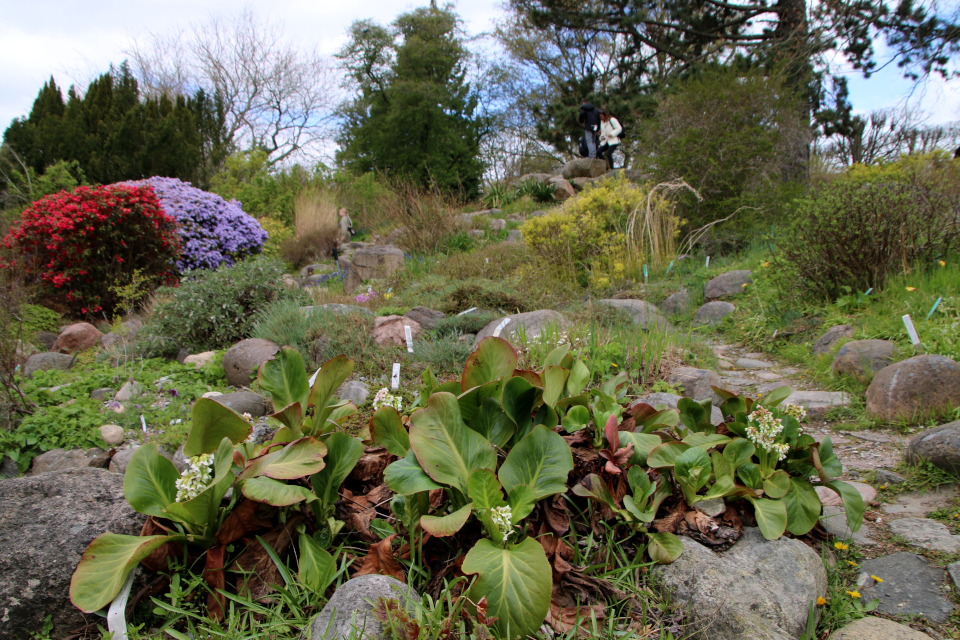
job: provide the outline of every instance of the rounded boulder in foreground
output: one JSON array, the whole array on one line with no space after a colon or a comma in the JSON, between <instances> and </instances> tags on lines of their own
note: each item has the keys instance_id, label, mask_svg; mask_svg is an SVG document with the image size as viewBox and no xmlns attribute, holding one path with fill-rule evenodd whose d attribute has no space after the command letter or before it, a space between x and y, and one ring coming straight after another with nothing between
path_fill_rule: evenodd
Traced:
<instances>
[{"instance_id":1,"label":"rounded boulder in foreground","mask_svg":"<svg viewBox=\"0 0 960 640\"><path fill-rule=\"evenodd\" d=\"M960 407L960 365L952 359L938 355L920 355L890 365L877 372L866 392L866 411L869 416L890 421L905 420L913 424Z\"/></svg>"},{"instance_id":2,"label":"rounded boulder in foreground","mask_svg":"<svg viewBox=\"0 0 960 640\"><path fill-rule=\"evenodd\" d=\"M252 377L256 373L260 365L271 358L280 351L280 347L272 341L254 338L243 340L237 343L224 354L222 362L228 382L232 385L238 387L249 387Z\"/></svg>"}]
</instances>

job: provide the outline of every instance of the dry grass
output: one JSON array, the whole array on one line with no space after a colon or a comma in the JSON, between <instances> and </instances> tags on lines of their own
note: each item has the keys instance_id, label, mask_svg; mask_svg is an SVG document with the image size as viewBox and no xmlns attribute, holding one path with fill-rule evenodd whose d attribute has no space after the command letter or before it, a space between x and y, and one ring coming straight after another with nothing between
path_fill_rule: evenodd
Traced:
<instances>
[{"instance_id":1,"label":"dry grass","mask_svg":"<svg viewBox=\"0 0 960 640\"><path fill-rule=\"evenodd\" d=\"M315 186L311 186L302 190L295 200L294 213L294 235L281 244L280 252L284 260L299 267L329 257L337 240L339 219L338 213L339 207L334 193L327 189Z\"/></svg>"},{"instance_id":2,"label":"dry grass","mask_svg":"<svg viewBox=\"0 0 960 640\"><path fill-rule=\"evenodd\" d=\"M409 183L397 181L390 185L390 194L381 199L381 206L388 219L400 232L395 243L412 254L428 254L437 251L447 237L459 230L455 213L461 206L455 197L433 190L423 190Z\"/></svg>"}]
</instances>

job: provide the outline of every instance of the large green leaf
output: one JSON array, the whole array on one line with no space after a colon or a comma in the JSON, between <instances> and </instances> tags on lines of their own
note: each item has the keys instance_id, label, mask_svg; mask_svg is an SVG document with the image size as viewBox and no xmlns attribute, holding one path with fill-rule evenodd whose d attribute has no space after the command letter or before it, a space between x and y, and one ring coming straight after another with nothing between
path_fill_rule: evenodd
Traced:
<instances>
[{"instance_id":1,"label":"large green leaf","mask_svg":"<svg viewBox=\"0 0 960 640\"><path fill-rule=\"evenodd\" d=\"M298 437L302 432L303 416L304 405L300 403L293 403L286 406L282 409L268 416L279 421L289 430L290 434Z\"/></svg>"},{"instance_id":2,"label":"large green leaf","mask_svg":"<svg viewBox=\"0 0 960 640\"><path fill-rule=\"evenodd\" d=\"M332 433L326 441L327 453L325 460L325 466L311 477L311 483L317 496L323 505L333 505L339 497L339 488L349 475L362 455L364 450L363 445L358 439L343 432Z\"/></svg>"},{"instance_id":3,"label":"large green leaf","mask_svg":"<svg viewBox=\"0 0 960 640\"><path fill-rule=\"evenodd\" d=\"M442 488L439 484L435 483L424 471L417 460L415 453L411 450L405 458L396 461L387 466L384 473L385 484L392 490L398 494L408 496L424 491Z\"/></svg>"},{"instance_id":4,"label":"large green leaf","mask_svg":"<svg viewBox=\"0 0 960 640\"><path fill-rule=\"evenodd\" d=\"M669 532L662 532L660 533L648 533L649 542L647 551L651 559L658 564L669 564L675 561L682 554L684 549L682 541L675 535Z\"/></svg>"},{"instance_id":5,"label":"large green leaf","mask_svg":"<svg viewBox=\"0 0 960 640\"><path fill-rule=\"evenodd\" d=\"M306 487L289 484L264 476L258 476L245 481L242 485L242 492L245 497L251 500L276 506L287 506L304 501L312 501L317 499L316 495Z\"/></svg>"},{"instance_id":6,"label":"large green leaf","mask_svg":"<svg viewBox=\"0 0 960 640\"><path fill-rule=\"evenodd\" d=\"M502 406L504 410L516 426L516 432L513 440L518 440L526 436L532 427L532 412L541 391L523 378L516 376L510 379L504 384L502 402Z\"/></svg>"},{"instance_id":7,"label":"large green leaf","mask_svg":"<svg viewBox=\"0 0 960 640\"><path fill-rule=\"evenodd\" d=\"M325 444L313 438L307 437L290 442L283 447L252 459L247 466L238 476L238 480L244 480L260 476L265 476L279 480L299 478L317 473L326 465L322 457L328 452Z\"/></svg>"},{"instance_id":8,"label":"large green leaf","mask_svg":"<svg viewBox=\"0 0 960 640\"><path fill-rule=\"evenodd\" d=\"M470 354L464 367L461 382L461 392L483 384L511 376L518 362L518 355L512 346L506 341L498 337L487 337L482 340L474 351Z\"/></svg>"},{"instance_id":9,"label":"large green leaf","mask_svg":"<svg viewBox=\"0 0 960 640\"><path fill-rule=\"evenodd\" d=\"M188 540L186 535L133 536L116 534L108 532L100 535L90 543L72 577L70 587L70 599L75 606L85 613L94 613L108 606L119 592L130 570L155 550L167 542L182 542Z\"/></svg>"},{"instance_id":10,"label":"large green leaf","mask_svg":"<svg viewBox=\"0 0 960 640\"><path fill-rule=\"evenodd\" d=\"M164 509L163 516L183 523L189 526L192 533L198 533L202 535L209 535L217 524L217 515L223 498L234 482L234 476L232 472L234 446L228 438L223 438L214 456L213 477L207 487L192 499L182 502L173 502Z\"/></svg>"},{"instance_id":11,"label":"large green leaf","mask_svg":"<svg viewBox=\"0 0 960 640\"><path fill-rule=\"evenodd\" d=\"M759 527L764 537L769 540L777 539L782 535L786 528L787 520L787 510L783 501L763 498L755 498L750 495L745 498L753 504L755 511L755 516Z\"/></svg>"},{"instance_id":12,"label":"large green leaf","mask_svg":"<svg viewBox=\"0 0 960 640\"><path fill-rule=\"evenodd\" d=\"M422 516L420 522L422 528L435 537L445 537L453 535L461 529L471 514L473 503L472 502L449 514L440 517L427 515Z\"/></svg>"},{"instance_id":13,"label":"large green leaf","mask_svg":"<svg viewBox=\"0 0 960 640\"><path fill-rule=\"evenodd\" d=\"M560 435L542 426L538 426L511 449L497 475L508 494L517 485L530 485L534 490L537 500L566 491L566 480L569 473L574 467L570 447Z\"/></svg>"},{"instance_id":14,"label":"large green leaf","mask_svg":"<svg viewBox=\"0 0 960 640\"><path fill-rule=\"evenodd\" d=\"M589 369L579 358L571 368L569 376L567 380L567 391L570 396L576 396L582 393L589 382L591 377Z\"/></svg>"},{"instance_id":15,"label":"large green leaf","mask_svg":"<svg viewBox=\"0 0 960 640\"><path fill-rule=\"evenodd\" d=\"M862 497L857 489L851 485L841 481L825 482L824 485L836 492L840 495L845 511L848 526L852 532L858 531L861 525L866 506L863 501Z\"/></svg>"},{"instance_id":16,"label":"large green leaf","mask_svg":"<svg viewBox=\"0 0 960 640\"><path fill-rule=\"evenodd\" d=\"M163 510L176 499L176 482L181 475L171 461L159 454L159 449L157 443L148 443L137 448L129 460L123 482L123 493L132 508L143 514L165 518Z\"/></svg>"},{"instance_id":17,"label":"large green leaf","mask_svg":"<svg viewBox=\"0 0 960 640\"><path fill-rule=\"evenodd\" d=\"M485 597L487 601L487 615L497 619L494 625L497 637L510 640L534 634L542 624L549 609L552 583L551 569L542 546L534 538L526 538L521 543L501 548L489 540L481 539L466 555L462 567L464 574L477 574L477 578L470 590L470 599L475 602Z\"/></svg>"},{"instance_id":18,"label":"large green leaf","mask_svg":"<svg viewBox=\"0 0 960 640\"><path fill-rule=\"evenodd\" d=\"M770 409L778 405L791 395L792 390L788 385L774 389L761 398L761 403L765 408Z\"/></svg>"},{"instance_id":19,"label":"large green leaf","mask_svg":"<svg viewBox=\"0 0 960 640\"><path fill-rule=\"evenodd\" d=\"M567 357L570 349L571 344L563 344L552 350L547 356L544 361L544 367L557 366L563 366L564 361L568 359Z\"/></svg>"},{"instance_id":20,"label":"large green leaf","mask_svg":"<svg viewBox=\"0 0 960 640\"><path fill-rule=\"evenodd\" d=\"M750 462L756 450L754 444L745 438L736 438L724 447L723 455L730 463L735 470L744 464Z\"/></svg>"},{"instance_id":21,"label":"large green leaf","mask_svg":"<svg viewBox=\"0 0 960 640\"><path fill-rule=\"evenodd\" d=\"M819 459L819 464L817 468L821 480L826 483L842 474L842 464L833 451L832 439L826 435L822 440L818 448L815 460Z\"/></svg>"},{"instance_id":22,"label":"large green leaf","mask_svg":"<svg viewBox=\"0 0 960 640\"><path fill-rule=\"evenodd\" d=\"M554 408L556 404L560 399L563 393L569 373L569 370L559 366L549 366L544 370L543 377L543 400L549 407Z\"/></svg>"},{"instance_id":23,"label":"large green leaf","mask_svg":"<svg viewBox=\"0 0 960 640\"><path fill-rule=\"evenodd\" d=\"M660 445L654 448L649 454L647 458L647 463L650 468L664 468L673 467L677 458L683 453L691 448L690 445L680 442L668 442Z\"/></svg>"},{"instance_id":24,"label":"large green leaf","mask_svg":"<svg viewBox=\"0 0 960 640\"><path fill-rule=\"evenodd\" d=\"M309 535L299 535L299 542L300 556L299 560L298 575L300 583L317 592L324 593L336 575L337 569L336 561L332 555L324 549Z\"/></svg>"},{"instance_id":25,"label":"large green leaf","mask_svg":"<svg viewBox=\"0 0 960 640\"><path fill-rule=\"evenodd\" d=\"M737 468L737 475L746 486L756 490L761 489L763 480L760 467L752 462L748 462Z\"/></svg>"},{"instance_id":26,"label":"large green leaf","mask_svg":"<svg viewBox=\"0 0 960 640\"><path fill-rule=\"evenodd\" d=\"M494 469L496 464L496 451L483 436L467 427L462 421L457 398L450 393L434 393L429 400L428 406L415 412L410 418L410 438L411 446L423 470L436 482L458 488L463 494L467 493L467 481L474 470L482 468Z\"/></svg>"},{"instance_id":27,"label":"large green leaf","mask_svg":"<svg viewBox=\"0 0 960 640\"><path fill-rule=\"evenodd\" d=\"M495 447L504 447L510 440L516 430L516 426L510 418L503 410L498 400L494 398L485 398L477 414L468 426L482 435Z\"/></svg>"},{"instance_id":28,"label":"large green leaf","mask_svg":"<svg viewBox=\"0 0 960 640\"><path fill-rule=\"evenodd\" d=\"M631 465L646 465L650 452L663 443L659 435L631 432L619 431L620 446L624 448L628 444L632 443L634 447L634 451L629 461Z\"/></svg>"},{"instance_id":29,"label":"large green leaf","mask_svg":"<svg viewBox=\"0 0 960 640\"><path fill-rule=\"evenodd\" d=\"M706 450L728 443L731 439L727 436L718 434L710 434L699 432L695 432L689 434L681 441L692 446Z\"/></svg>"},{"instance_id":30,"label":"large green leaf","mask_svg":"<svg viewBox=\"0 0 960 640\"><path fill-rule=\"evenodd\" d=\"M470 477L468 483L468 494L474 506L479 511L505 506L501 485L494 472L488 469L477 469Z\"/></svg>"},{"instance_id":31,"label":"large green leaf","mask_svg":"<svg viewBox=\"0 0 960 640\"><path fill-rule=\"evenodd\" d=\"M778 499L784 497L791 488L791 479L788 473L782 469L774 472L762 482L765 495L771 498Z\"/></svg>"},{"instance_id":32,"label":"large green leaf","mask_svg":"<svg viewBox=\"0 0 960 640\"><path fill-rule=\"evenodd\" d=\"M260 388L270 393L275 407L286 407L292 404L298 403L305 406L309 392L308 380L303 360L300 354L294 347L285 346L273 358L261 364L257 377Z\"/></svg>"},{"instance_id":33,"label":"large green leaf","mask_svg":"<svg viewBox=\"0 0 960 640\"><path fill-rule=\"evenodd\" d=\"M502 388L501 381L497 380L470 389L458 395L458 401L460 408L462 418L465 423L473 428L473 423L479 416L483 404L485 400L492 398L499 400L502 393Z\"/></svg>"},{"instance_id":34,"label":"large green leaf","mask_svg":"<svg viewBox=\"0 0 960 640\"><path fill-rule=\"evenodd\" d=\"M573 433L582 429L590 423L591 417L589 409L585 406L579 405L574 405L569 408L561 420L561 425L564 430L569 433Z\"/></svg>"},{"instance_id":35,"label":"large green leaf","mask_svg":"<svg viewBox=\"0 0 960 640\"><path fill-rule=\"evenodd\" d=\"M307 405L316 407L315 411L320 419L315 421L315 425L321 427L325 421L327 413L326 408L335 391L340 387L353 371L354 362L344 355L340 355L324 363L317 373L308 397Z\"/></svg>"},{"instance_id":36,"label":"large green leaf","mask_svg":"<svg viewBox=\"0 0 960 640\"><path fill-rule=\"evenodd\" d=\"M507 500L511 509L511 524L517 524L531 513L537 503L537 499L533 488L528 485L516 485L509 493Z\"/></svg>"},{"instance_id":37,"label":"large green leaf","mask_svg":"<svg viewBox=\"0 0 960 640\"><path fill-rule=\"evenodd\" d=\"M782 499L787 509L787 530L794 535L803 535L810 531L816 524L820 516L822 505L814 487L806 480L801 478L791 478L791 488Z\"/></svg>"},{"instance_id":38,"label":"large green leaf","mask_svg":"<svg viewBox=\"0 0 960 640\"><path fill-rule=\"evenodd\" d=\"M371 437L376 444L385 448L393 455L400 457L405 457L409 450L409 437L407 431L402 422L400 414L395 408L388 406L382 406L375 413L371 422Z\"/></svg>"},{"instance_id":39,"label":"large green leaf","mask_svg":"<svg viewBox=\"0 0 960 640\"><path fill-rule=\"evenodd\" d=\"M616 501L605 482L597 474L590 474L573 487L573 493L578 496L591 498L614 510L617 509Z\"/></svg>"},{"instance_id":40,"label":"large green leaf","mask_svg":"<svg viewBox=\"0 0 960 640\"><path fill-rule=\"evenodd\" d=\"M223 438L228 438L235 444L243 442L249 437L252 431L252 425L236 412L229 408L209 398L200 398L195 403L192 410L192 425L184 446L184 456L191 457L216 451Z\"/></svg>"}]
</instances>

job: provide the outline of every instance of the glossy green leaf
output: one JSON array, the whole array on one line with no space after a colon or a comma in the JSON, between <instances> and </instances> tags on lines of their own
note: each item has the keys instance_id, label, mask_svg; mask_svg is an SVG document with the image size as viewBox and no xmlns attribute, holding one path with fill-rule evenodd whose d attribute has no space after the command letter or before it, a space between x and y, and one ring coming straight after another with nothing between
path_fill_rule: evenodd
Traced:
<instances>
[{"instance_id":1,"label":"glossy green leaf","mask_svg":"<svg viewBox=\"0 0 960 640\"><path fill-rule=\"evenodd\" d=\"M574 467L570 447L560 435L542 426L538 426L511 449L499 471L498 476L505 490L509 493L518 485L530 485L534 490L537 500L566 491L566 480L569 473Z\"/></svg>"},{"instance_id":2,"label":"glossy green leaf","mask_svg":"<svg viewBox=\"0 0 960 640\"><path fill-rule=\"evenodd\" d=\"M545 359L544 364L545 367L558 366L563 366L563 363L569 353L570 347L570 343L559 345L549 353Z\"/></svg>"},{"instance_id":3,"label":"glossy green leaf","mask_svg":"<svg viewBox=\"0 0 960 640\"><path fill-rule=\"evenodd\" d=\"M147 443L136 449L129 460L123 481L123 490L124 496L135 511L152 516L165 517L163 511L170 503L174 502L177 494L176 482L180 477L180 473L169 459L159 454L159 449L157 443Z\"/></svg>"},{"instance_id":4,"label":"glossy green leaf","mask_svg":"<svg viewBox=\"0 0 960 640\"><path fill-rule=\"evenodd\" d=\"M543 377L543 399L546 404L552 408L554 408L557 402L561 399L570 371L560 366L549 366L544 370Z\"/></svg>"},{"instance_id":5,"label":"glossy green leaf","mask_svg":"<svg viewBox=\"0 0 960 640\"><path fill-rule=\"evenodd\" d=\"M589 410L586 406L574 405L569 408L561 421L561 425L567 433L574 433L587 426L590 422L591 418Z\"/></svg>"},{"instance_id":6,"label":"glossy green leaf","mask_svg":"<svg viewBox=\"0 0 960 640\"><path fill-rule=\"evenodd\" d=\"M442 392L451 393L455 395L462 394L460 381L449 381L444 383L443 383L434 388L433 392L434 394Z\"/></svg>"},{"instance_id":7,"label":"glossy green leaf","mask_svg":"<svg viewBox=\"0 0 960 640\"><path fill-rule=\"evenodd\" d=\"M507 501L511 508L512 516L511 520L512 524L517 524L531 513L536 505L537 499L533 488L528 485L516 485L509 493Z\"/></svg>"},{"instance_id":8,"label":"glossy green leaf","mask_svg":"<svg viewBox=\"0 0 960 640\"><path fill-rule=\"evenodd\" d=\"M309 535L299 535L299 547L300 553L298 571L299 582L314 591L323 594L333 581L337 572L337 566L336 561L332 555L324 549Z\"/></svg>"},{"instance_id":9,"label":"glossy green leaf","mask_svg":"<svg viewBox=\"0 0 960 640\"><path fill-rule=\"evenodd\" d=\"M542 425L551 430L559 425L560 419L556 411L551 407L544 403L538 408L534 417L533 424L534 427Z\"/></svg>"},{"instance_id":10,"label":"glossy green leaf","mask_svg":"<svg viewBox=\"0 0 960 640\"><path fill-rule=\"evenodd\" d=\"M468 483L468 495L477 510L487 510L505 505L501 484L492 470L486 469L478 469L471 474Z\"/></svg>"},{"instance_id":11,"label":"glossy green leaf","mask_svg":"<svg viewBox=\"0 0 960 640\"><path fill-rule=\"evenodd\" d=\"M483 402L479 411L474 419L468 426L483 436L494 446L502 448L509 442L516 430L516 425L503 410L499 402L493 398L487 398Z\"/></svg>"},{"instance_id":12,"label":"glossy green leaf","mask_svg":"<svg viewBox=\"0 0 960 640\"><path fill-rule=\"evenodd\" d=\"M754 444L745 438L736 438L724 447L723 456L730 462L735 470L744 464L750 462L756 450Z\"/></svg>"},{"instance_id":13,"label":"glossy green leaf","mask_svg":"<svg viewBox=\"0 0 960 640\"><path fill-rule=\"evenodd\" d=\"M308 378L303 360L300 354L294 347L285 346L271 359L266 361L260 365L257 377L260 388L267 392L271 395L274 407L286 407L293 404L305 405L309 394Z\"/></svg>"},{"instance_id":14,"label":"glossy green leaf","mask_svg":"<svg viewBox=\"0 0 960 640\"><path fill-rule=\"evenodd\" d=\"M242 492L245 497L256 502L264 503L279 507L292 505L305 501L312 501L317 499L316 495L307 488L299 485L289 484L264 476L258 476L242 482Z\"/></svg>"},{"instance_id":15,"label":"glossy green leaf","mask_svg":"<svg viewBox=\"0 0 960 640\"><path fill-rule=\"evenodd\" d=\"M640 431L647 434L651 433L655 431L676 426L679 422L679 412L675 409L665 409L656 412L651 416L644 420L642 429Z\"/></svg>"},{"instance_id":16,"label":"glossy green leaf","mask_svg":"<svg viewBox=\"0 0 960 640\"><path fill-rule=\"evenodd\" d=\"M543 622L549 609L552 584L551 568L541 544L533 538L527 538L518 544L501 548L487 539L481 539L466 555L462 567L464 574L476 574L477 578L470 590L469 597L474 603L485 597L487 601L487 615L496 619L494 626L496 637L510 640L535 634Z\"/></svg>"},{"instance_id":17,"label":"glossy green leaf","mask_svg":"<svg viewBox=\"0 0 960 640\"><path fill-rule=\"evenodd\" d=\"M194 404L192 411L192 425L184 446L184 456L193 457L206 453L211 453L217 450L223 438L227 438L235 444L243 442L248 438L252 431L252 425L236 412L229 408L209 398L200 398Z\"/></svg>"},{"instance_id":18,"label":"glossy green leaf","mask_svg":"<svg viewBox=\"0 0 960 640\"><path fill-rule=\"evenodd\" d=\"M792 534L797 536L806 534L816 525L821 513L822 503L813 486L803 478L791 478L791 488L782 499L787 509L787 529Z\"/></svg>"},{"instance_id":19,"label":"glossy green leaf","mask_svg":"<svg viewBox=\"0 0 960 640\"><path fill-rule=\"evenodd\" d=\"M317 373L314 383L309 393L307 404L315 407L318 414L322 412L328 405L331 398L338 388L343 384L353 371L354 362L344 355L339 355L323 364Z\"/></svg>"},{"instance_id":20,"label":"glossy green leaf","mask_svg":"<svg viewBox=\"0 0 960 640\"><path fill-rule=\"evenodd\" d=\"M589 368L579 359L572 366L567 382L567 391L570 396L577 396L581 394L586 387L590 380L591 376Z\"/></svg>"},{"instance_id":21,"label":"glossy green leaf","mask_svg":"<svg viewBox=\"0 0 960 640\"><path fill-rule=\"evenodd\" d=\"M514 436L515 441L521 439L529 433L532 427L532 412L541 390L520 377L512 377L504 384L502 402L503 409L517 427Z\"/></svg>"},{"instance_id":22,"label":"glossy green leaf","mask_svg":"<svg viewBox=\"0 0 960 640\"><path fill-rule=\"evenodd\" d=\"M467 427L462 421L457 398L450 393L435 393L430 397L428 406L415 412L410 418L410 437L411 447L424 471L436 482L458 488L462 493L467 494L467 481L474 470L482 468L494 469L497 461L495 451L492 446L483 436Z\"/></svg>"},{"instance_id":23,"label":"glossy green leaf","mask_svg":"<svg viewBox=\"0 0 960 640\"><path fill-rule=\"evenodd\" d=\"M701 448L695 446L680 454L676 459L674 465L674 472L676 476L684 475L688 475L696 469L704 469L708 475L712 467L709 457L705 451Z\"/></svg>"},{"instance_id":24,"label":"glossy green leaf","mask_svg":"<svg viewBox=\"0 0 960 640\"><path fill-rule=\"evenodd\" d=\"M472 428L476 428L472 424L479 418L481 418L480 413L484 402L488 399L496 399L498 402L502 394L502 385L501 381L497 380L470 389L462 393L458 397L458 401L463 421Z\"/></svg>"},{"instance_id":25,"label":"glossy green leaf","mask_svg":"<svg viewBox=\"0 0 960 640\"><path fill-rule=\"evenodd\" d=\"M313 438L305 437L286 444L283 448L273 450L250 460L246 468L238 475L238 480L245 480L260 476L265 476L279 480L295 479L311 475L323 469L325 462L323 458L327 451L326 444Z\"/></svg>"},{"instance_id":26,"label":"glossy green leaf","mask_svg":"<svg viewBox=\"0 0 960 640\"><path fill-rule=\"evenodd\" d=\"M396 461L387 466L384 473L385 484L392 490L398 494L409 496L420 492L443 488L431 479L422 468L417 460L415 453L411 450L405 458Z\"/></svg>"},{"instance_id":27,"label":"glossy green leaf","mask_svg":"<svg viewBox=\"0 0 960 640\"><path fill-rule=\"evenodd\" d=\"M647 457L647 465L652 468L666 468L673 467L678 456L691 448L690 445L680 442L668 442L660 445L654 448Z\"/></svg>"},{"instance_id":28,"label":"glossy green leaf","mask_svg":"<svg viewBox=\"0 0 960 640\"><path fill-rule=\"evenodd\" d=\"M422 516L420 522L423 529L435 537L446 537L456 534L463 526L471 514L473 503L469 503L458 510L440 517L427 515Z\"/></svg>"},{"instance_id":29,"label":"glossy green leaf","mask_svg":"<svg viewBox=\"0 0 960 640\"><path fill-rule=\"evenodd\" d=\"M168 542L185 542L188 536L177 535L133 536L116 534L107 532L100 535L89 544L72 577L69 591L71 603L85 613L94 613L108 606L118 594L130 571L142 560L159 547Z\"/></svg>"},{"instance_id":30,"label":"glossy green leaf","mask_svg":"<svg viewBox=\"0 0 960 640\"><path fill-rule=\"evenodd\" d=\"M845 511L848 526L852 532L858 531L861 525L866 506L858 490L851 485L841 481L826 482L824 485L830 488L840 495Z\"/></svg>"},{"instance_id":31,"label":"glossy green leaf","mask_svg":"<svg viewBox=\"0 0 960 640\"><path fill-rule=\"evenodd\" d=\"M487 337L482 340L474 351L470 354L464 367L461 382L461 391L466 391L471 388L504 378L509 378L513 373L518 361L518 355L514 348L506 341L498 337Z\"/></svg>"},{"instance_id":32,"label":"glossy green leaf","mask_svg":"<svg viewBox=\"0 0 960 640\"><path fill-rule=\"evenodd\" d=\"M754 511L758 526L766 539L771 540L778 539L786 529L787 519L787 510L783 501L745 496L754 506Z\"/></svg>"},{"instance_id":33,"label":"glossy green leaf","mask_svg":"<svg viewBox=\"0 0 960 640\"><path fill-rule=\"evenodd\" d=\"M668 532L663 532L659 533L648 533L649 542L647 551L652 560L658 564L669 564L675 561L683 552L683 542L675 535Z\"/></svg>"},{"instance_id":34,"label":"glossy green leaf","mask_svg":"<svg viewBox=\"0 0 960 640\"><path fill-rule=\"evenodd\" d=\"M773 390L761 398L761 402L762 406L768 409L771 409L782 403L785 399L791 395L792 389L786 385Z\"/></svg>"},{"instance_id":35,"label":"glossy green leaf","mask_svg":"<svg viewBox=\"0 0 960 640\"><path fill-rule=\"evenodd\" d=\"M382 406L375 412L371 422L371 438L379 446L386 448L389 453L398 457L405 457L409 450L409 437L407 431L402 422L400 414L395 408L388 406Z\"/></svg>"},{"instance_id":36,"label":"glossy green leaf","mask_svg":"<svg viewBox=\"0 0 960 640\"><path fill-rule=\"evenodd\" d=\"M703 497L703 499L707 500L719 497L724 497L728 495L731 495L735 488L735 483L732 475L726 475L718 478Z\"/></svg>"},{"instance_id":37,"label":"glossy green leaf","mask_svg":"<svg viewBox=\"0 0 960 640\"><path fill-rule=\"evenodd\" d=\"M725 444L731 440L728 436L716 434L710 434L699 432L694 432L683 438L682 442L705 450Z\"/></svg>"},{"instance_id":38,"label":"glossy green leaf","mask_svg":"<svg viewBox=\"0 0 960 640\"><path fill-rule=\"evenodd\" d=\"M279 421L288 428L292 437L295 433L298 438L302 431L302 426L304 417L303 412L304 406L299 403L293 403L274 413L269 416Z\"/></svg>"},{"instance_id":39,"label":"glossy green leaf","mask_svg":"<svg viewBox=\"0 0 960 640\"><path fill-rule=\"evenodd\" d=\"M620 446L624 447L631 443L634 445L634 451L629 461L631 465L646 465L651 451L662 444L661 437L657 435L632 432L619 431Z\"/></svg>"},{"instance_id":40,"label":"glossy green leaf","mask_svg":"<svg viewBox=\"0 0 960 640\"><path fill-rule=\"evenodd\" d=\"M737 468L737 475L746 486L752 489L761 489L763 480L759 466L753 463L748 462Z\"/></svg>"},{"instance_id":41,"label":"glossy green leaf","mask_svg":"<svg viewBox=\"0 0 960 640\"><path fill-rule=\"evenodd\" d=\"M716 478L726 477L729 476L732 480L734 473L734 468L731 462L718 451L714 451L710 454L713 472L713 473Z\"/></svg>"},{"instance_id":42,"label":"glossy green leaf","mask_svg":"<svg viewBox=\"0 0 960 640\"><path fill-rule=\"evenodd\" d=\"M616 502L609 488L603 480L597 474L590 474L579 483L575 485L572 490L575 495L591 498L612 509L617 510Z\"/></svg>"},{"instance_id":43,"label":"glossy green leaf","mask_svg":"<svg viewBox=\"0 0 960 640\"><path fill-rule=\"evenodd\" d=\"M349 475L364 452L364 447L360 440L346 433L337 432L330 435L326 442L327 451L324 467L310 478L315 493L323 505L333 505L339 498L339 488Z\"/></svg>"},{"instance_id":44,"label":"glossy green leaf","mask_svg":"<svg viewBox=\"0 0 960 640\"><path fill-rule=\"evenodd\" d=\"M763 481L763 488L764 492L767 497L776 499L784 497L791 488L790 476L787 472L781 469L776 471Z\"/></svg>"},{"instance_id":45,"label":"glossy green leaf","mask_svg":"<svg viewBox=\"0 0 960 640\"><path fill-rule=\"evenodd\" d=\"M833 450L832 440L829 436L825 436L820 443L818 450L819 462L818 470L821 480L829 483L832 479L842 475L842 465L840 461L836 456Z\"/></svg>"}]
</instances>

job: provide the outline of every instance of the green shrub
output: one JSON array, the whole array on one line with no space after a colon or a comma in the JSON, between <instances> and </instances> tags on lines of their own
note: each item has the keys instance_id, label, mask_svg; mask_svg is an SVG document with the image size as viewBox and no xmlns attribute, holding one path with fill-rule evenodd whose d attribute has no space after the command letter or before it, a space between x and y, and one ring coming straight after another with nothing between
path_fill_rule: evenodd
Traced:
<instances>
[{"instance_id":1,"label":"green shrub","mask_svg":"<svg viewBox=\"0 0 960 640\"><path fill-rule=\"evenodd\" d=\"M46 331L58 333L63 323L63 319L61 315L55 311L39 305L27 304L22 306L23 319L22 334L27 340L31 339L34 334L41 331Z\"/></svg>"},{"instance_id":2,"label":"green shrub","mask_svg":"<svg viewBox=\"0 0 960 640\"><path fill-rule=\"evenodd\" d=\"M529 310L524 300L514 292L508 290L501 285L483 280L472 280L458 285L450 295L449 299L443 310L447 313L457 313L473 307L484 309L498 309L511 314Z\"/></svg>"},{"instance_id":3,"label":"green shrub","mask_svg":"<svg viewBox=\"0 0 960 640\"><path fill-rule=\"evenodd\" d=\"M285 297L302 297L303 293L287 291L279 284L283 269L280 261L259 257L213 271L189 271L184 273L179 287L159 289L153 313L144 327L144 345L148 353L172 355L182 348L205 350L230 347L234 343L251 335L259 313L272 302Z\"/></svg>"},{"instance_id":4,"label":"green shrub","mask_svg":"<svg viewBox=\"0 0 960 640\"><path fill-rule=\"evenodd\" d=\"M482 310L478 310L462 316L458 315L451 316L440 319L437 323L434 330L439 338L441 338L479 332L482 328L500 316L499 314L491 311Z\"/></svg>"},{"instance_id":5,"label":"green shrub","mask_svg":"<svg viewBox=\"0 0 960 640\"><path fill-rule=\"evenodd\" d=\"M536 202L542 204L552 203L557 200L556 191L556 185L549 182L543 182L536 180L528 180L518 186L516 190L514 200L521 198L525 196L529 196Z\"/></svg>"},{"instance_id":6,"label":"green shrub","mask_svg":"<svg viewBox=\"0 0 960 640\"><path fill-rule=\"evenodd\" d=\"M288 224L292 224L295 198L302 186L311 180L311 176L300 166L295 166L290 170L281 172L273 171L267 163L268 154L261 149L233 154L226 159L225 168L211 179L211 191L218 194L226 200L237 199L242 205L244 212L257 218L268 216L276 217Z\"/></svg>"}]
</instances>

